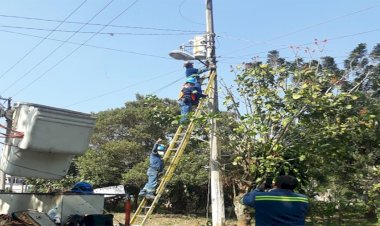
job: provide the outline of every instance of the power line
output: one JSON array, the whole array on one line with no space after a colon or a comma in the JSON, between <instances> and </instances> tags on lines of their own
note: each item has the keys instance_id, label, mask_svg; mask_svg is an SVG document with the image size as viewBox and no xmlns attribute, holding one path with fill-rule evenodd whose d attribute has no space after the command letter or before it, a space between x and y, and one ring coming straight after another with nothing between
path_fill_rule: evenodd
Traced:
<instances>
[{"instance_id":1,"label":"power line","mask_svg":"<svg viewBox=\"0 0 380 226\"><path fill-rule=\"evenodd\" d=\"M272 41L283 38L284 37L290 36L290 35L304 31L314 27L317 26L328 23L335 20L349 16L366 11L377 7L380 6L380 4L376 4L376 5L362 9L357 11L351 12L350 13L335 17L318 23L305 27L283 35L278 36L269 40L269 42Z\"/></svg>"},{"instance_id":2,"label":"power line","mask_svg":"<svg viewBox=\"0 0 380 226\"><path fill-rule=\"evenodd\" d=\"M14 96L21 92L30 86L45 75L73 54L85 44L91 40L91 39L97 35L97 33L96 33L91 36L81 45L74 49L74 50L64 57L54 65L38 77L18 91ZM140 0L136 0L132 3L125 9L111 20L110 20L108 24L104 25L105 26L98 31L99 32L100 32L105 29L108 25L112 23L122 15L139 1ZM113 0L107 4L98 14L110 4L115 0Z\"/></svg>"},{"instance_id":3,"label":"power line","mask_svg":"<svg viewBox=\"0 0 380 226\"><path fill-rule=\"evenodd\" d=\"M48 22L63 22L69 24L84 24L92 26L105 26L104 24L94 23L88 23L73 21L63 21L51 19L46 19L33 17L29 17L10 15L0 14L0 17L13 18L31 20L43 21ZM178 32L194 32L199 33L204 31L188 30L173 29L163 28L146 27L136 26L116 25L107 25L108 27L119 28L127 28L132 29L149 30L165 31Z\"/></svg>"},{"instance_id":4,"label":"power line","mask_svg":"<svg viewBox=\"0 0 380 226\"><path fill-rule=\"evenodd\" d=\"M194 21L186 17L182 14L182 8L183 4L187 1L185 0L183 0L180 4L178 8L179 15L185 20L194 24L202 25L206 25L205 24L197 22Z\"/></svg>"},{"instance_id":5,"label":"power line","mask_svg":"<svg viewBox=\"0 0 380 226\"><path fill-rule=\"evenodd\" d=\"M76 33L74 33L69 37L67 38L65 42L63 42L46 56L34 66L27 72L6 88L3 92L3 93L6 91L26 76L31 72L45 61L66 43L66 41L69 41L72 37L76 35ZM107 4L90 19L89 22L93 20L96 17L110 5L114 0L112 0ZM87 25L83 24L78 30L79 31L84 27Z\"/></svg>"},{"instance_id":6,"label":"power line","mask_svg":"<svg viewBox=\"0 0 380 226\"><path fill-rule=\"evenodd\" d=\"M345 35L329 38L325 39L321 41L317 41L305 43L300 45L292 45L288 46L282 45L280 45L285 47L274 49L271 50L281 50L286 49L290 47L299 47L317 43L318 44L320 42L328 42L326 41L341 39L354 36L361 35L369 33L376 32L380 31L380 28L376 28L376 29L360 32L352 34ZM234 59L248 56L252 56L257 54L268 53L268 51L262 51L255 53L251 54L247 54L234 57L226 57L220 56L220 58L225 58Z\"/></svg>"},{"instance_id":7,"label":"power line","mask_svg":"<svg viewBox=\"0 0 380 226\"><path fill-rule=\"evenodd\" d=\"M181 78L179 78L173 81L168 84L163 86L156 90L151 93L151 94L155 94L165 89L178 82L181 80L185 79L181 76Z\"/></svg>"},{"instance_id":8,"label":"power line","mask_svg":"<svg viewBox=\"0 0 380 226\"><path fill-rule=\"evenodd\" d=\"M65 19L52 30L51 31L49 34L42 38L42 40L33 47L22 57L14 64L3 73L0 75L0 79L15 67L22 61L31 53L39 46L57 29L70 17L78 10L82 7L87 0L84 0L81 4L70 13Z\"/></svg>"},{"instance_id":9,"label":"power line","mask_svg":"<svg viewBox=\"0 0 380 226\"><path fill-rule=\"evenodd\" d=\"M0 27L18 29L32 30L43 31L60 32L67 33L88 34L92 34L96 33L102 35L108 35L112 36L117 35L126 35L147 36L161 36L180 35L203 34L203 32L191 32L171 33L142 33L122 32L111 32L113 31L107 32L86 31L62 30L63 29L51 29L32 27L18 26L4 25L0 25ZM62 23L60 25L64 23L62 21Z\"/></svg>"},{"instance_id":10,"label":"power line","mask_svg":"<svg viewBox=\"0 0 380 226\"><path fill-rule=\"evenodd\" d=\"M128 88L129 88L143 84L145 84L150 81L160 78L161 78L167 75L173 74L173 73L178 71L179 70L175 70L164 74L163 75L159 75L152 78L149 78L145 80L129 85L118 89L117 90L113 90L90 98L76 102L72 104L66 106L64 107L69 107L86 102L100 98L115 93L122 91Z\"/></svg>"},{"instance_id":11,"label":"power line","mask_svg":"<svg viewBox=\"0 0 380 226\"><path fill-rule=\"evenodd\" d=\"M269 42L283 38L309 29L317 26L322 25L341 18L349 16L369 10L377 7L380 6L380 4L376 4L376 5L371 6L363 9L345 14L340 16L334 17L324 21L308 26L305 27L288 33L278 36L268 40L269 41L263 41L255 44L269 44ZM254 43L243 48L238 49L234 51L229 52L228 54L229 54L241 51L251 47L255 45Z\"/></svg>"},{"instance_id":12,"label":"power line","mask_svg":"<svg viewBox=\"0 0 380 226\"><path fill-rule=\"evenodd\" d=\"M128 53L137 55L146 56L164 59L168 59L172 60L172 58L155 55L142 53L131 51L113 48L94 45L85 44L77 42L67 41L58 39L50 38L46 38L46 40L56 41L59 42L64 42L68 44L81 45L88 47L90 47L100 49L109 50L119 52ZM36 35L29 34L17 32L9 31L0 29L0 32L4 32L14 34L20 35L37 38L44 38L44 37Z\"/></svg>"}]
</instances>

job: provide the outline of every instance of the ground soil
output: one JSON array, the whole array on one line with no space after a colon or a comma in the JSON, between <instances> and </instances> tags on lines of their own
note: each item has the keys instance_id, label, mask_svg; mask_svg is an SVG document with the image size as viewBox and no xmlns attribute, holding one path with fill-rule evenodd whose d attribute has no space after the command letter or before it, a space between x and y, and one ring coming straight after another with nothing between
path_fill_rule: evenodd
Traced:
<instances>
[{"instance_id":1,"label":"ground soil","mask_svg":"<svg viewBox=\"0 0 380 226\"><path fill-rule=\"evenodd\" d=\"M186 215L164 214L153 214L149 219L147 226L206 226L211 225L206 223L212 220L205 217L191 215L187 216ZM337 222L331 223L316 223L310 222L310 219L307 219L306 226L323 226L327 225L332 226L339 226L337 225L346 226L380 226L380 223L371 223L364 220L359 220L361 219L356 220L350 219L351 220L346 220L341 224L335 223ZM124 213L113 213L114 217L114 225L120 225L118 224L124 225ZM226 220L226 226L237 226L237 220Z\"/></svg>"},{"instance_id":2,"label":"ground soil","mask_svg":"<svg viewBox=\"0 0 380 226\"><path fill-rule=\"evenodd\" d=\"M153 214L149 219L148 223L146 224L149 226L207 226L208 221L206 217L188 216L180 215L164 214L166 215L160 214ZM122 213L114 213L114 225L118 225L119 223L124 224L124 214ZM235 226L236 222L232 220L227 220L226 225L227 226Z\"/></svg>"}]
</instances>

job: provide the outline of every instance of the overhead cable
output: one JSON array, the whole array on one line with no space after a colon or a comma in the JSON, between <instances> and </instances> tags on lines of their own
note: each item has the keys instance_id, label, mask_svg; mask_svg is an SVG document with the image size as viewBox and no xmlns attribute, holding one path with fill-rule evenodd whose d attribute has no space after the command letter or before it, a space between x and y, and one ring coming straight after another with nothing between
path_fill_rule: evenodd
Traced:
<instances>
[{"instance_id":1,"label":"overhead cable","mask_svg":"<svg viewBox=\"0 0 380 226\"><path fill-rule=\"evenodd\" d=\"M182 80L184 80L183 76L181 76L181 77L173 81L168 84L163 86L156 90L151 93L151 94L155 94L173 85Z\"/></svg>"},{"instance_id":2,"label":"overhead cable","mask_svg":"<svg viewBox=\"0 0 380 226\"><path fill-rule=\"evenodd\" d=\"M157 76L132 84L126 86L118 89L109 91L99 95L82 100L66 106L64 107L70 107L76 105L93 100L109 95L119 92L132 87L143 84L147 84L146 83L156 79L164 77L166 75L174 74L172 73L179 71L177 70L163 74L161 74Z\"/></svg>"},{"instance_id":3,"label":"overhead cable","mask_svg":"<svg viewBox=\"0 0 380 226\"><path fill-rule=\"evenodd\" d=\"M377 7L380 6L380 4L376 4L376 5L371 6L360 10L348 13L343 15L337 16L321 22L298 29L294 31L275 37L266 41L263 41L259 43L255 43L258 44L267 44L272 41L280 39L303 31L308 30L312 28L320 25L325 24L338 19L349 16L369 10ZM241 51L251 47L255 45L256 44L252 44L247 46L246 47L235 50L228 53L229 54Z\"/></svg>"},{"instance_id":4,"label":"overhead cable","mask_svg":"<svg viewBox=\"0 0 380 226\"><path fill-rule=\"evenodd\" d=\"M84 24L92 26L104 26L104 24L96 23L88 23L73 21L63 21L50 19L46 19L33 17L29 17L10 15L0 14L0 17L11 18L24 19L29 20L33 20L49 22L63 22L67 24ZM163 28L145 27L137 26L117 25L108 25L108 27L119 28L137 29L144 30L153 30L162 31L181 32L193 32L197 33L203 31L189 30L173 29L167 28Z\"/></svg>"},{"instance_id":5,"label":"overhead cable","mask_svg":"<svg viewBox=\"0 0 380 226\"><path fill-rule=\"evenodd\" d=\"M39 46L53 33L69 18L84 5L87 0L84 0L81 4L70 13L64 20L53 29L52 29L50 33L49 33L44 37L33 47L22 57L14 64L3 73L0 75L0 79L4 76L21 62L30 54Z\"/></svg>"},{"instance_id":6,"label":"overhead cable","mask_svg":"<svg viewBox=\"0 0 380 226\"><path fill-rule=\"evenodd\" d=\"M380 27L375 29L361 32L345 35L329 38L322 40L315 40L314 42L310 42L299 45L280 45L285 47L273 49L270 50L281 50L294 47L299 47L317 43L322 42L327 42L331 40L343 39L344 38L361 35L380 31ZM248 56L252 56L258 54L264 53L268 53L268 51L261 51L255 53L242 55L233 57L230 57L220 56L220 58L240 58Z\"/></svg>"},{"instance_id":7,"label":"overhead cable","mask_svg":"<svg viewBox=\"0 0 380 226\"><path fill-rule=\"evenodd\" d=\"M184 19L189 22L194 23L192 24L205 25L204 23L196 22L195 21L190 19L186 17L182 14L182 8L183 4L187 1L185 0L183 0L180 4L178 8L179 15Z\"/></svg>"},{"instance_id":8,"label":"overhead cable","mask_svg":"<svg viewBox=\"0 0 380 226\"><path fill-rule=\"evenodd\" d=\"M97 35L97 33L96 33L91 36L84 42L64 57L46 71L39 76L31 82L29 83L13 95L14 96L18 94L27 88L40 79L49 72L56 67L73 54L85 44L91 40L91 39ZM112 19L102 28L97 32L102 32L108 25L112 23L127 11L139 1L140 0L135 0L134 2L129 5L129 6L116 16ZM112 0L106 7L112 2L114 1Z\"/></svg>"},{"instance_id":9,"label":"overhead cable","mask_svg":"<svg viewBox=\"0 0 380 226\"><path fill-rule=\"evenodd\" d=\"M0 25L0 27L15 29L33 30L40 31L60 32L67 33L88 34L93 34L95 33L101 35L108 35L112 36L117 35L125 35L146 36L156 36L185 35L203 34L203 32L191 32L171 33L142 33L122 32L116 32L112 31L108 32L86 31L67 30L57 29L52 29L33 27L18 26L6 25Z\"/></svg>"},{"instance_id":10,"label":"overhead cable","mask_svg":"<svg viewBox=\"0 0 380 226\"><path fill-rule=\"evenodd\" d=\"M85 44L77 42L67 41L58 39L50 38L46 38L46 40L48 40L60 42L64 42L68 44L81 45L88 47L90 47L100 49L115 51L120 52L132 54L144 56L159 58L164 59L168 59L172 60L172 58L155 55L150 54L142 53L131 51L120 49L113 48L100 46L95 45ZM17 32L9 31L0 29L0 32L4 32L14 34L32 37L42 39L40 38L44 38L44 37L36 35L29 34Z\"/></svg>"},{"instance_id":11,"label":"overhead cable","mask_svg":"<svg viewBox=\"0 0 380 226\"><path fill-rule=\"evenodd\" d=\"M74 33L66 39L65 42L63 42L46 56L40 61L35 65L27 72L20 77L5 89L2 93L3 93L13 86L22 79L30 73L36 68L44 62L58 50L68 41L77 34L75 33ZM93 20L95 18L109 6L114 0L112 0L109 2L100 10L89 20L89 22ZM86 26L85 24L79 28L78 31L79 31Z\"/></svg>"}]
</instances>

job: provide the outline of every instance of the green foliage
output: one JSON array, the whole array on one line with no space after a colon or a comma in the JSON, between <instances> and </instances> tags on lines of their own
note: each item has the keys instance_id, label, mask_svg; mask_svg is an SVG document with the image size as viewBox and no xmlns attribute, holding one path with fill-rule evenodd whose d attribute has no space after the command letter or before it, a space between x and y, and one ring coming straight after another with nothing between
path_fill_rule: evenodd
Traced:
<instances>
[{"instance_id":1,"label":"green foliage","mask_svg":"<svg viewBox=\"0 0 380 226\"><path fill-rule=\"evenodd\" d=\"M138 163L132 168L122 175L123 184L126 184L142 188L147 181L147 174L146 174L149 164L149 162L147 158L146 161Z\"/></svg>"},{"instance_id":2,"label":"green foliage","mask_svg":"<svg viewBox=\"0 0 380 226\"><path fill-rule=\"evenodd\" d=\"M209 161L209 157L208 150L193 150L189 149L187 154L184 155L179 164L176 170L176 173L173 178L170 182L170 184L175 184L181 182L186 185L191 186L191 185L196 186L202 186L207 185L208 181L208 176L209 172L208 169Z\"/></svg>"},{"instance_id":3,"label":"green foliage","mask_svg":"<svg viewBox=\"0 0 380 226\"><path fill-rule=\"evenodd\" d=\"M61 179L57 180L38 179L34 179L30 178L26 180L26 184L31 185L33 185L33 192L58 192L67 191L71 189L76 182L80 181L80 180L77 176L78 171L74 162L75 160L74 158L74 160L71 164L68 171L68 174Z\"/></svg>"},{"instance_id":4,"label":"green foliage","mask_svg":"<svg viewBox=\"0 0 380 226\"><path fill-rule=\"evenodd\" d=\"M142 146L134 142L123 140L119 141L111 141L100 146L99 150L91 149L87 151L84 155L78 158L77 164L79 169L79 173L81 177L92 184L97 187L107 186L120 184L122 174L124 173L134 165L139 162L144 160L146 152Z\"/></svg>"},{"instance_id":5,"label":"green foliage","mask_svg":"<svg viewBox=\"0 0 380 226\"><path fill-rule=\"evenodd\" d=\"M379 128L380 110L379 100L374 98L378 92L377 79L379 78L378 45L373 51L371 65L364 44L360 44L346 62L346 70L339 70L331 57L325 57L321 63L315 61L308 63L298 60L294 62L278 62L279 57L275 51L269 54L269 65L259 62L247 64L236 71L236 90L226 90L230 94L225 103L231 114L227 114L231 122L229 132L224 134L228 140L224 143L233 153L233 164L229 168L233 175L241 175L239 181L230 176L231 183L235 183L243 192L249 187L261 182L266 178L281 174L291 174L296 176L302 185L301 190L311 196L319 192L325 192L329 187L342 205L334 213L345 211L342 206L355 200L361 200L367 207L367 214L376 209L375 197L369 198L368 192L374 197L377 190L378 175L375 179L368 175L378 163L379 144L380 132Z\"/></svg>"}]
</instances>

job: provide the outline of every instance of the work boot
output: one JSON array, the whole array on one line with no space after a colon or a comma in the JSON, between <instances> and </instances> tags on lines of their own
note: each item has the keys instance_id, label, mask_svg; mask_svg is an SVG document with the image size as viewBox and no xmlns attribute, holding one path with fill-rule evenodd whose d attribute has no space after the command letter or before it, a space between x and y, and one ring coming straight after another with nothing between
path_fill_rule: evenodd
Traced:
<instances>
[{"instance_id":1,"label":"work boot","mask_svg":"<svg viewBox=\"0 0 380 226\"><path fill-rule=\"evenodd\" d=\"M151 193L147 193L145 196L146 199L153 200L155 199L155 195Z\"/></svg>"},{"instance_id":2,"label":"work boot","mask_svg":"<svg viewBox=\"0 0 380 226\"><path fill-rule=\"evenodd\" d=\"M144 189L143 189L139 192L138 196L145 196L147 193L148 192Z\"/></svg>"}]
</instances>

